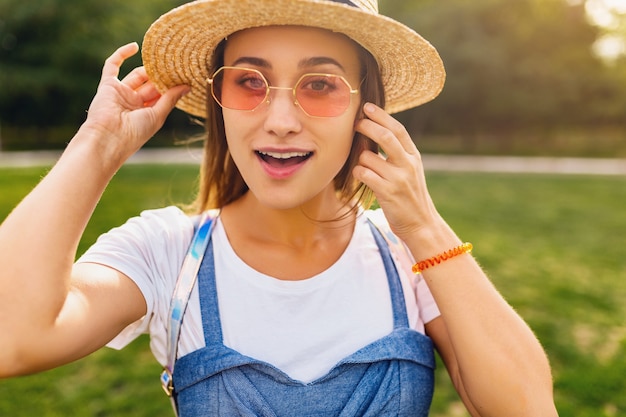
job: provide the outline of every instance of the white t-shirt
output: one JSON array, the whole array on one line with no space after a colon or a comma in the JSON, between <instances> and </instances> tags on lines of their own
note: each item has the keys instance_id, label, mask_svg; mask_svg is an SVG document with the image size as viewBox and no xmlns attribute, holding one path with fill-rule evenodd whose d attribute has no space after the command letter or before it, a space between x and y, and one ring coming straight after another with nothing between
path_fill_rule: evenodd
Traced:
<instances>
[{"instance_id":1,"label":"white t-shirt","mask_svg":"<svg viewBox=\"0 0 626 417\"><path fill-rule=\"evenodd\" d=\"M390 333L393 326L391 302L384 266L365 216L360 216L348 246L338 261L326 270L311 278L299 281L284 281L260 273L243 262L231 247L224 229L218 217L212 236L215 260L216 283L224 344L240 353L272 364L296 380L310 382L326 374L338 361L370 343ZM193 220L176 207L145 211L122 226L103 235L78 261L98 263L112 267L130 277L138 286L146 299L147 313L145 317L132 324L107 345L119 350L143 333L150 333L152 352L161 364L166 364L166 329L170 302L178 274L193 234ZM425 324L440 314L424 280L405 274L399 267L410 327L423 333ZM184 318L178 350L178 357L205 347L197 285L191 295Z\"/></svg>"}]
</instances>

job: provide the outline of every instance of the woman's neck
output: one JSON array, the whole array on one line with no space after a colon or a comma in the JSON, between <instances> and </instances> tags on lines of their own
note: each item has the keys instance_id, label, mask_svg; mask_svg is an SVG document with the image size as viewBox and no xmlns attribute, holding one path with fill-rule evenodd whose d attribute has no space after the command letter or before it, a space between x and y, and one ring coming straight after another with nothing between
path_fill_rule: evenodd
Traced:
<instances>
[{"instance_id":1,"label":"woman's neck","mask_svg":"<svg viewBox=\"0 0 626 417\"><path fill-rule=\"evenodd\" d=\"M223 209L221 217L227 233L236 228L252 239L263 241L269 241L288 246L305 248L314 246L319 239L326 239L340 233L353 230L356 214L351 205L343 203L339 199L334 191L330 190L303 205L287 209L274 208L263 204L249 192Z\"/></svg>"}]
</instances>

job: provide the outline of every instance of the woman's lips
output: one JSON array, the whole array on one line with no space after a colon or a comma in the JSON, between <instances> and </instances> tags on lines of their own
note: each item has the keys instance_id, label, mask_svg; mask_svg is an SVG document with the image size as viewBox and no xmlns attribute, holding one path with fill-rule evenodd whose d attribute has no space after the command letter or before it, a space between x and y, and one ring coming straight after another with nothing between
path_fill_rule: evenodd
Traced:
<instances>
[{"instance_id":1,"label":"woman's lips","mask_svg":"<svg viewBox=\"0 0 626 417\"><path fill-rule=\"evenodd\" d=\"M282 179L292 175L304 165L304 164L313 154L312 152L300 151L256 151L262 166L268 175L273 178Z\"/></svg>"}]
</instances>

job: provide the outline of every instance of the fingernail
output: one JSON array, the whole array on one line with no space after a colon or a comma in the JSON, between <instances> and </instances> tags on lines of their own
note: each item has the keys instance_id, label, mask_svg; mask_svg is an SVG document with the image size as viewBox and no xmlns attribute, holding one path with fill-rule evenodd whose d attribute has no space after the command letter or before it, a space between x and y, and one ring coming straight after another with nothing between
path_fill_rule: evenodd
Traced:
<instances>
[{"instance_id":1,"label":"fingernail","mask_svg":"<svg viewBox=\"0 0 626 417\"><path fill-rule=\"evenodd\" d=\"M364 109L367 113L371 113L375 112L375 107L371 102L370 104L369 102L364 105Z\"/></svg>"}]
</instances>

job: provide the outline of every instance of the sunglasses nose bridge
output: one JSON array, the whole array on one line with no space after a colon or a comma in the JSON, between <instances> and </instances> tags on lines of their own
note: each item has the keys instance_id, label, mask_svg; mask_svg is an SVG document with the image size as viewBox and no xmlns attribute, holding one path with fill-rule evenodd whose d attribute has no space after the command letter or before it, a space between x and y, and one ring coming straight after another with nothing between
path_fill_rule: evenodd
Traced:
<instances>
[{"instance_id":1,"label":"sunglasses nose bridge","mask_svg":"<svg viewBox=\"0 0 626 417\"><path fill-rule=\"evenodd\" d=\"M272 86L268 86L268 94L267 94L265 102L268 104L272 103L271 102L272 90L280 90L291 91L291 101L295 104L293 105L298 105L297 97L296 96L294 87L284 87Z\"/></svg>"}]
</instances>

